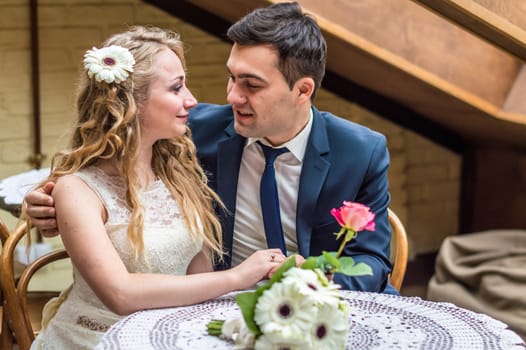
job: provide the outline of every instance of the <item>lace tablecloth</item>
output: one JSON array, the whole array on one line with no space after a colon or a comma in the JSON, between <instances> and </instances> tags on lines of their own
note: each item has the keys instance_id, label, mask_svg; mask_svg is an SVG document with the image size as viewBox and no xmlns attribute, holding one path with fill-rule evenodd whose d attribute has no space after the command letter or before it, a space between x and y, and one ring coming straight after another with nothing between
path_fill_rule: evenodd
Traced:
<instances>
[{"instance_id":1,"label":"lace tablecloth","mask_svg":"<svg viewBox=\"0 0 526 350\"><path fill-rule=\"evenodd\" d=\"M449 303L441 303L426 301L416 297L404 297L381 294L345 291L344 296L350 307L349 314L350 330L345 349L435 349L439 350L456 349L460 350L493 349L526 349L526 345L518 335L508 329L505 324L488 316L472 312ZM211 301L191 306L143 311L135 313L125 318L110 328L96 349L156 350L223 349L232 349L232 344L219 338L207 335L206 324L213 319L225 319L239 316L240 312L233 298L233 293Z\"/></svg>"},{"instance_id":2,"label":"lace tablecloth","mask_svg":"<svg viewBox=\"0 0 526 350\"><path fill-rule=\"evenodd\" d=\"M20 212L20 205L22 202L26 193L35 188L35 186L45 179L50 173L50 168L43 168L45 169L32 170L0 180L0 208L10 211L14 216L19 216Z\"/></svg>"}]
</instances>

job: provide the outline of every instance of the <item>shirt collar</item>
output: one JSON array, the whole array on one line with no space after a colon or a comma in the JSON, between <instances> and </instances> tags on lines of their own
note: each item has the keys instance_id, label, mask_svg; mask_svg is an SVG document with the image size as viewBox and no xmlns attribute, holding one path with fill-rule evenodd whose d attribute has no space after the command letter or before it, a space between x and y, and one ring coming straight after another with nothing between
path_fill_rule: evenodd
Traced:
<instances>
[{"instance_id":1,"label":"shirt collar","mask_svg":"<svg viewBox=\"0 0 526 350\"><path fill-rule=\"evenodd\" d=\"M313 112L311 107L309 121L300 133L290 140L281 145L275 147L275 148L286 147L294 156L298 161L302 162L303 160L313 122ZM250 146L258 141L273 148L267 141L262 138L256 138L248 137L245 148Z\"/></svg>"}]
</instances>

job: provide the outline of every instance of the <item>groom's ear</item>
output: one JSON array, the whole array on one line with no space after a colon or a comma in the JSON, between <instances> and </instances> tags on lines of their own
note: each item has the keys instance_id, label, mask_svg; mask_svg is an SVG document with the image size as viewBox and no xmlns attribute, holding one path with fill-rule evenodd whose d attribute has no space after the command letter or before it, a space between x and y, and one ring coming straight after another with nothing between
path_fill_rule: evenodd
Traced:
<instances>
[{"instance_id":1,"label":"groom's ear","mask_svg":"<svg viewBox=\"0 0 526 350\"><path fill-rule=\"evenodd\" d=\"M314 80L310 77L303 77L298 80L294 85L293 89L297 90L298 102L301 103L310 102L312 94L314 93L315 85Z\"/></svg>"}]
</instances>

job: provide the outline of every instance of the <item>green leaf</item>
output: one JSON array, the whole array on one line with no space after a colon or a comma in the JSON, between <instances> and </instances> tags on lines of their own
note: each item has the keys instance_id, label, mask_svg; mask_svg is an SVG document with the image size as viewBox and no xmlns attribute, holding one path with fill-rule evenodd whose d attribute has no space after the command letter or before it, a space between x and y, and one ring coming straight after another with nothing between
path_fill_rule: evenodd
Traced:
<instances>
[{"instance_id":1,"label":"green leaf","mask_svg":"<svg viewBox=\"0 0 526 350\"><path fill-rule=\"evenodd\" d=\"M318 267L318 257L308 257L301 266L302 269L313 270Z\"/></svg>"},{"instance_id":2,"label":"green leaf","mask_svg":"<svg viewBox=\"0 0 526 350\"><path fill-rule=\"evenodd\" d=\"M340 268L340 262L336 256L336 253L334 252L329 252L323 251L322 254L326 262L326 264L330 264L332 266L337 270Z\"/></svg>"},{"instance_id":3,"label":"green leaf","mask_svg":"<svg viewBox=\"0 0 526 350\"><path fill-rule=\"evenodd\" d=\"M372 268L368 265L362 262L360 262L354 266L354 270L355 276L362 275L371 275L372 277L373 273Z\"/></svg>"},{"instance_id":4,"label":"green leaf","mask_svg":"<svg viewBox=\"0 0 526 350\"><path fill-rule=\"evenodd\" d=\"M244 319L248 329L258 337L261 333L261 332L258 326L254 320L255 312L255 308L259 295L255 292L245 292L236 295L235 298L236 302L240 308Z\"/></svg>"},{"instance_id":5,"label":"green leaf","mask_svg":"<svg viewBox=\"0 0 526 350\"><path fill-rule=\"evenodd\" d=\"M337 258L337 253L335 252L331 252L323 251L322 253L328 254L328 255L333 257L336 258Z\"/></svg>"},{"instance_id":6,"label":"green leaf","mask_svg":"<svg viewBox=\"0 0 526 350\"><path fill-rule=\"evenodd\" d=\"M278 282L282 279L284 273L291 268L296 266L296 262L295 255L291 255L293 256L288 257L276 271L272 277L269 281L269 288L273 283Z\"/></svg>"},{"instance_id":7,"label":"green leaf","mask_svg":"<svg viewBox=\"0 0 526 350\"><path fill-rule=\"evenodd\" d=\"M339 272L349 276L353 276L374 275L370 266L362 262L355 264L353 259L350 257L345 257L341 258L340 257L341 265Z\"/></svg>"},{"instance_id":8,"label":"green leaf","mask_svg":"<svg viewBox=\"0 0 526 350\"><path fill-rule=\"evenodd\" d=\"M344 269L346 269L350 267L353 267L355 263L353 258L348 256L344 257L340 257L339 259L341 268Z\"/></svg>"}]
</instances>

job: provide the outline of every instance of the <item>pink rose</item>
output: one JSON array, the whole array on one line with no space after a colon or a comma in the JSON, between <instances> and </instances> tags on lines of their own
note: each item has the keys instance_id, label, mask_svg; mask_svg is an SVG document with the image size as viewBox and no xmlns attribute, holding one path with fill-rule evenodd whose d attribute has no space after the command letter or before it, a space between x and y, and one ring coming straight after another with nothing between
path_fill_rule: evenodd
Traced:
<instances>
[{"instance_id":1,"label":"pink rose","mask_svg":"<svg viewBox=\"0 0 526 350\"><path fill-rule=\"evenodd\" d=\"M375 221L374 223L375 214L371 212L369 207L358 203L348 201L344 201L342 206L338 209L332 208L331 213L343 228L357 232L364 230L371 231L375 231Z\"/></svg>"}]
</instances>

